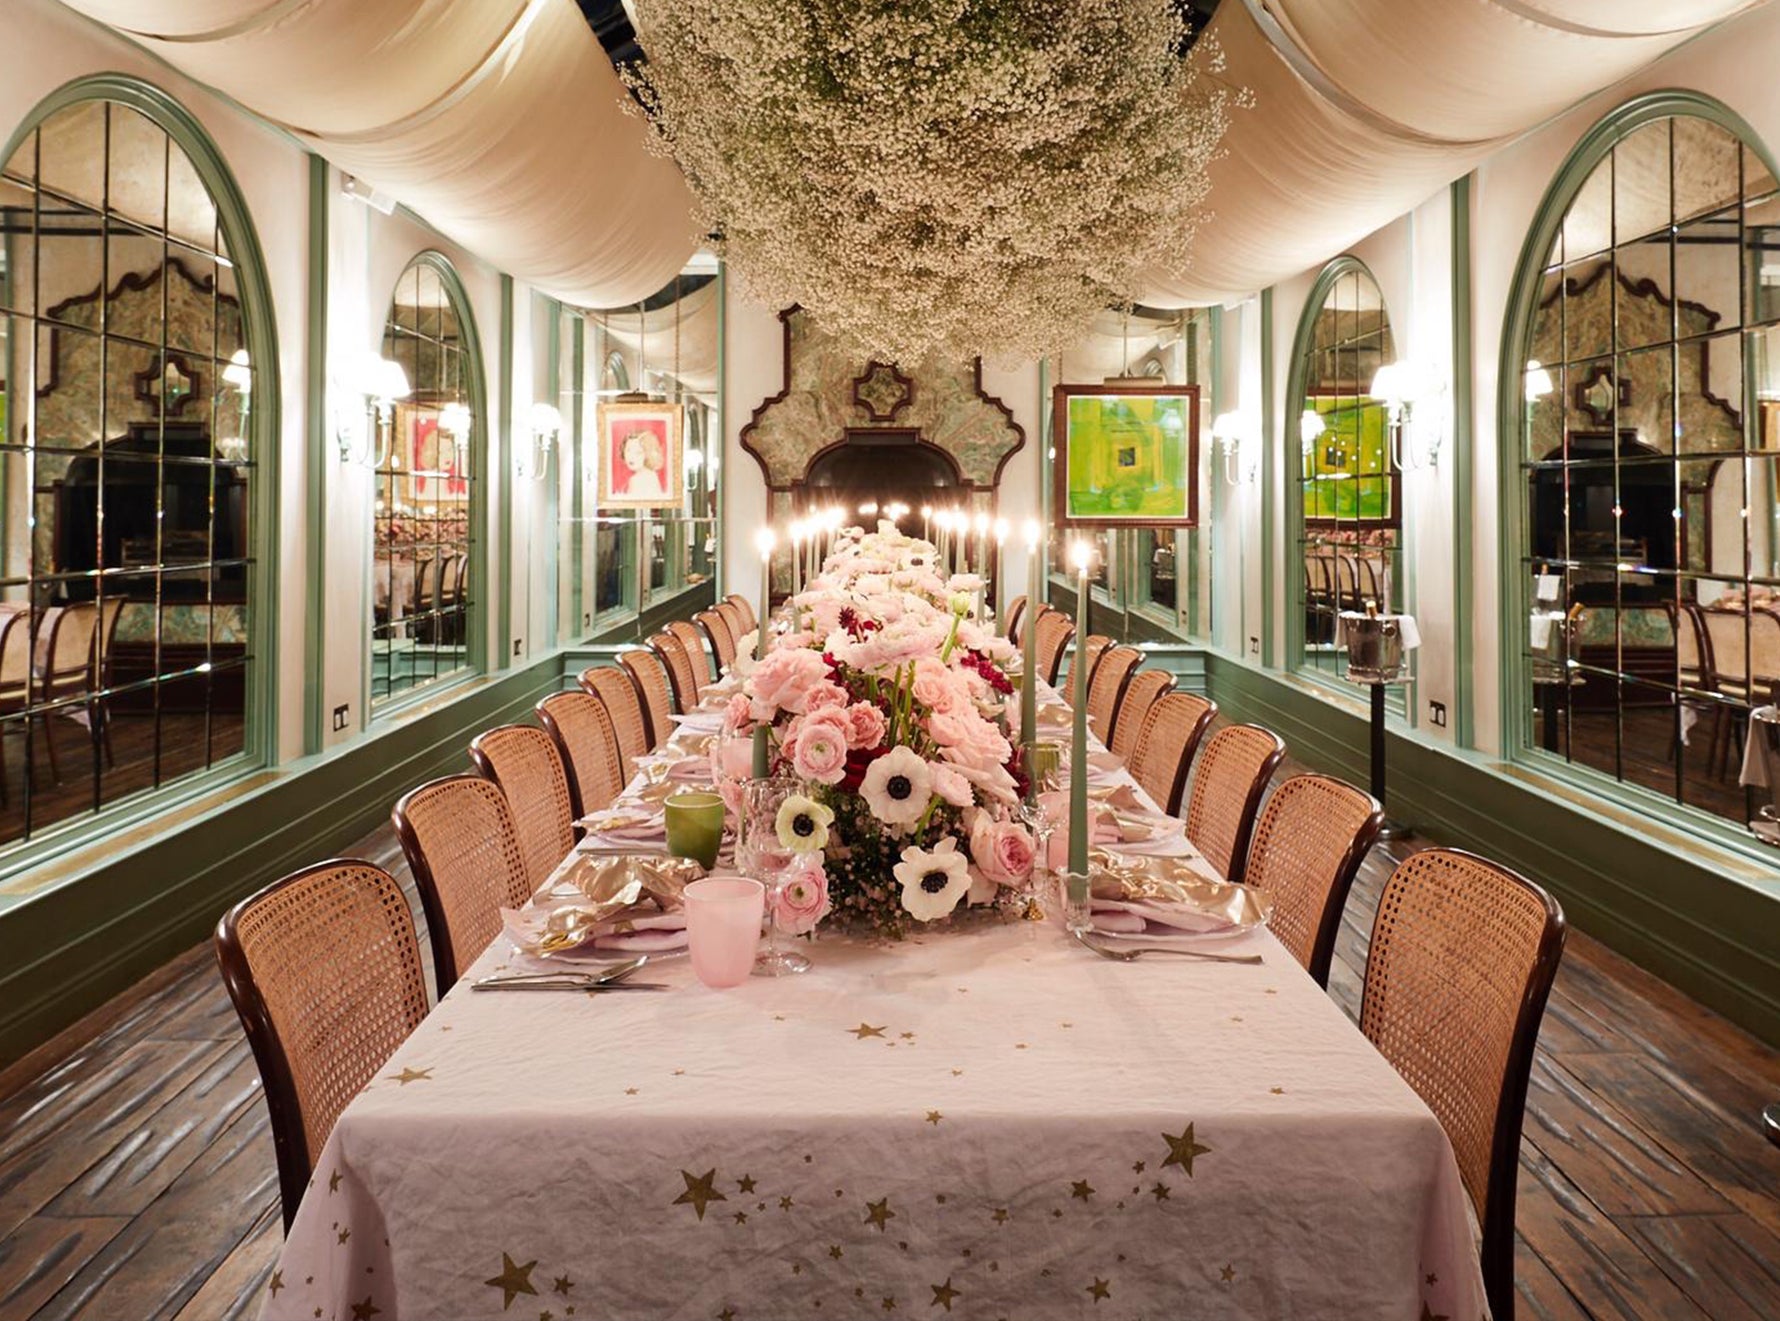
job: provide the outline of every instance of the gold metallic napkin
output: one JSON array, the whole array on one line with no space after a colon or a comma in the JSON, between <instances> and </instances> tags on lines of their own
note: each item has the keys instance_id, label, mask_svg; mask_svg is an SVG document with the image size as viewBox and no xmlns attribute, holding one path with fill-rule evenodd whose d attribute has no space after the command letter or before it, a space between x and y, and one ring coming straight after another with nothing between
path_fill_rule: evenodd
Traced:
<instances>
[{"instance_id":1,"label":"gold metallic napkin","mask_svg":"<svg viewBox=\"0 0 1780 1321\"><path fill-rule=\"evenodd\" d=\"M1097 848L1090 853L1091 891L1094 897L1127 902L1173 905L1224 920L1234 927L1246 929L1265 924L1272 905L1267 895L1248 887L1208 879L1193 869L1185 859L1165 857L1132 857Z\"/></svg>"},{"instance_id":2,"label":"gold metallic napkin","mask_svg":"<svg viewBox=\"0 0 1780 1321\"><path fill-rule=\"evenodd\" d=\"M558 930L642 914L629 911L635 909L645 912L670 911L680 908L685 885L705 874L697 861L656 855L576 855L552 888L553 893L566 889L578 890L588 903L567 905L552 912L547 929Z\"/></svg>"}]
</instances>

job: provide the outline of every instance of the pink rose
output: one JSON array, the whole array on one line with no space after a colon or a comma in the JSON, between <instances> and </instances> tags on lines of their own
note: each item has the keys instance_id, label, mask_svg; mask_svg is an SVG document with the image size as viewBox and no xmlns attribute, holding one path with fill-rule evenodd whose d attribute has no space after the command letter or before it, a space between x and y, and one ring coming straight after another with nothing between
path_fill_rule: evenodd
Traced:
<instances>
[{"instance_id":1,"label":"pink rose","mask_svg":"<svg viewBox=\"0 0 1780 1321\"><path fill-rule=\"evenodd\" d=\"M742 694L738 693L731 696L726 704L723 725L724 731L730 733L751 734L754 723L748 698Z\"/></svg>"},{"instance_id":2,"label":"pink rose","mask_svg":"<svg viewBox=\"0 0 1780 1321\"><path fill-rule=\"evenodd\" d=\"M932 790L950 804L959 808L972 806L974 797L970 781L953 766L942 763L932 763Z\"/></svg>"},{"instance_id":3,"label":"pink rose","mask_svg":"<svg viewBox=\"0 0 1780 1321\"><path fill-rule=\"evenodd\" d=\"M781 930L794 935L807 934L830 912L827 877L821 865L813 862L797 868L772 898L773 917Z\"/></svg>"},{"instance_id":4,"label":"pink rose","mask_svg":"<svg viewBox=\"0 0 1780 1321\"><path fill-rule=\"evenodd\" d=\"M843 687L831 681L823 680L810 686L804 693L804 710L809 713L826 712L828 708L846 707L850 697Z\"/></svg>"},{"instance_id":5,"label":"pink rose","mask_svg":"<svg viewBox=\"0 0 1780 1321\"><path fill-rule=\"evenodd\" d=\"M828 667L821 655L811 650L782 648L771 652L755 669L749 683L755 719L770 720L780 710L802 711L801 695L810 685L828 679Z\"/></svg>"},{"instance_id":6,"label":"pink rose","mask_svg":"<svg viewBox=\"0 0 1780 1321\"><path fill-rule=\"evenodd\" d=\"M979 813L972 827L969 841L972 858L985 877L1001 885L1015 886L1021 883L1031 874L1036 852L1033 838L1026 829L1014 822L992 820L987 813Z\"/></svg>"},{"instance_id":7,"label":"pink rose","mask_svg":"<svg viewBox=\"0 0 1780 1321\"><path fill-rule=\"evenodd\" d=\"M966 701L965 690L959 680L936 660L926 657L919 662L912 688L914 698L934 712L943 713L954 711Z\"/></svg>"},{"instance_id":8,"label":"pink rose","mask_svg":"<svg viewBox=\"0 0 1780 1321\"><path fill-rule=\"evenodd\" d=\"M806 718L796 737L792 760L795 771L802 778L829 784L837 783L845 776L848 748L847 731L836 710L830 709L820 715Z\"/></svg>"},{"instance_id":9,"label":"pink rose","mask_svg":"<svg viewBox=\"0 0 1780 1321\"><path fill-rule=\"evenodd\" d=\"M873 703L857 703L846 708L845 712L848 746L854 749L870 749L879 746L886 732L886 722L882 710Z\"/></svg>"}]
</instances>

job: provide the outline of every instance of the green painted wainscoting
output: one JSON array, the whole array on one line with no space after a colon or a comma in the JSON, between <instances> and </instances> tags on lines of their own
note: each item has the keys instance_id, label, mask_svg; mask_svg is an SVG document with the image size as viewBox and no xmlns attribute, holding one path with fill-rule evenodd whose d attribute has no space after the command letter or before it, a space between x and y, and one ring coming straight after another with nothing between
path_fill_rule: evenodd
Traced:
<instances>
[{"instance_id":1,"label":"green painted wainscoting","mask_svg":"<svg viewBox=\"0 0 1780 1321\"><path fill-rule=\"evenodd\" d=\"M1392 816L1425 828L1443 842L1472 849L1547 885L1563 905L1572 924L1775 1046L1780 1041L1780 869L1598 798L1574 785L1498 759L1441 746L1398 727L1387 733L1388 789ZM1363 706L1338 704L1308 684L1202 648L1206 690L1227 718L1264 725L1282 735L1293 758L1364 786L1368 773L1368 727Z\"/></svg>"},{"instance_id":2,"label":"green painted wainscoting","mask_svg":"<svg viewBox=\"0 0 1780 1321\"><path fill-rule=\"evenodd\" d=\"M248 775L244 781L167 813L180 824L110 851L94 846L68 881L0 911L0 1066L8 1065L175 956L208 938L226 907L289 871L345 850L382 823L401 794L429 778L470 769L466 749L471 738L487 727L527 719L537 699L564 686L565 653L552 652L529 665L465 683L392 719L339 750Z\"/></svg>"}]
</instances>

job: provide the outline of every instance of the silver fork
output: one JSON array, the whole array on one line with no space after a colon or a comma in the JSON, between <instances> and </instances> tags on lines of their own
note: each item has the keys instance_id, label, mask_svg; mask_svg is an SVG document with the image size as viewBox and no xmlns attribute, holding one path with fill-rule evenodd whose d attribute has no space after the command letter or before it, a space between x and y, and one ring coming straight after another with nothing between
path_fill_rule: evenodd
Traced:
<instances>
[{"instance_id":1,"label":"silver fork","mask_svg":"<svg viewBox=\"0 0 1780 1321\"><path fill-rule=\"evenodd\" d=\"M1119 962L1132 962L1147 954L1171 955L1210 962L1247 965L1259 965L1264 962L1261 955L1229 955L1172 947L1150 947L1127 949L1115 949L1097 944L1090 940L1080 930L1071 933L1080 944L1102 958Z\"/></svg>"},{"instance_id":2,"label":"silver fork","mask_svg":"<svg viewBox=\"0 0 1780 1321\"><path fill-rule=\"evenodd\" d=\"M586 986L611 984L629 976L643 967L649 960L649 955L643 954L608 967L596 973L563 968L546 971L498 976L493 975L479 979L473 984L478 987L491 987L537 981L555 981Z\"/></svg>"}]
</instances>

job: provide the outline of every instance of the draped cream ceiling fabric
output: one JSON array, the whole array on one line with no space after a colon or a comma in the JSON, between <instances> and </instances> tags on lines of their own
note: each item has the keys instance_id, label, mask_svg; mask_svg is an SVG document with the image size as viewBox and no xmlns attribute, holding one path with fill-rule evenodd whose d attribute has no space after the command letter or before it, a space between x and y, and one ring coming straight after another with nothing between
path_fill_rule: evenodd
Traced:
<instances>
[{"instance_id":1,"label":"draped cream ceiling fabric","mask_svg":"<svg viewBox=\"0 0 1780 1321\"><path fill-rule=\"evenodd\" d=\"M645 314L633 308L598 314L597 321L615 341L631 349L640 349L645 368L652 377L657 371L679 379L691 394L714 397L718 389L720 300L718 283L713 280L681 298L676 305L653 309Z\"/></svg>"},{"instance_id":2,"label":"draped cream ceiling fabric","mask_svg":"<svg viewBox=\"0 0 1780 1321\"><path fill-rule=\"evenodd\" d=\"M622 109L627 93L572 0L70 0L68 6L114 27L187 73L301 137L337 165L414 208L445 233L504 270L566 301L586 306L619 306L649 295L673 278L696 247L690 195L676 166L645 151L646 126Z\"/></svg>"},{"instance_id":3,"label":"draped cream ceiling fabric","mask_svg":"<svg viewBox=\"0 0 1780 1321\"><path fill-rule=\"evenodd\" d=\"M1142 301L1154 306L1184 306L1238 299L1329 258L1413 207L1513 137L1654 60L1697 32L1767 0L1406 0L1224 0L1211 26L1227 54L1226 78L1255 92L1255 108L1234 113L1223 159L1211 167L1213 218L1201 227L1192 260L1185 269L1155 272Z\"/></svg>"}]
</instances>

